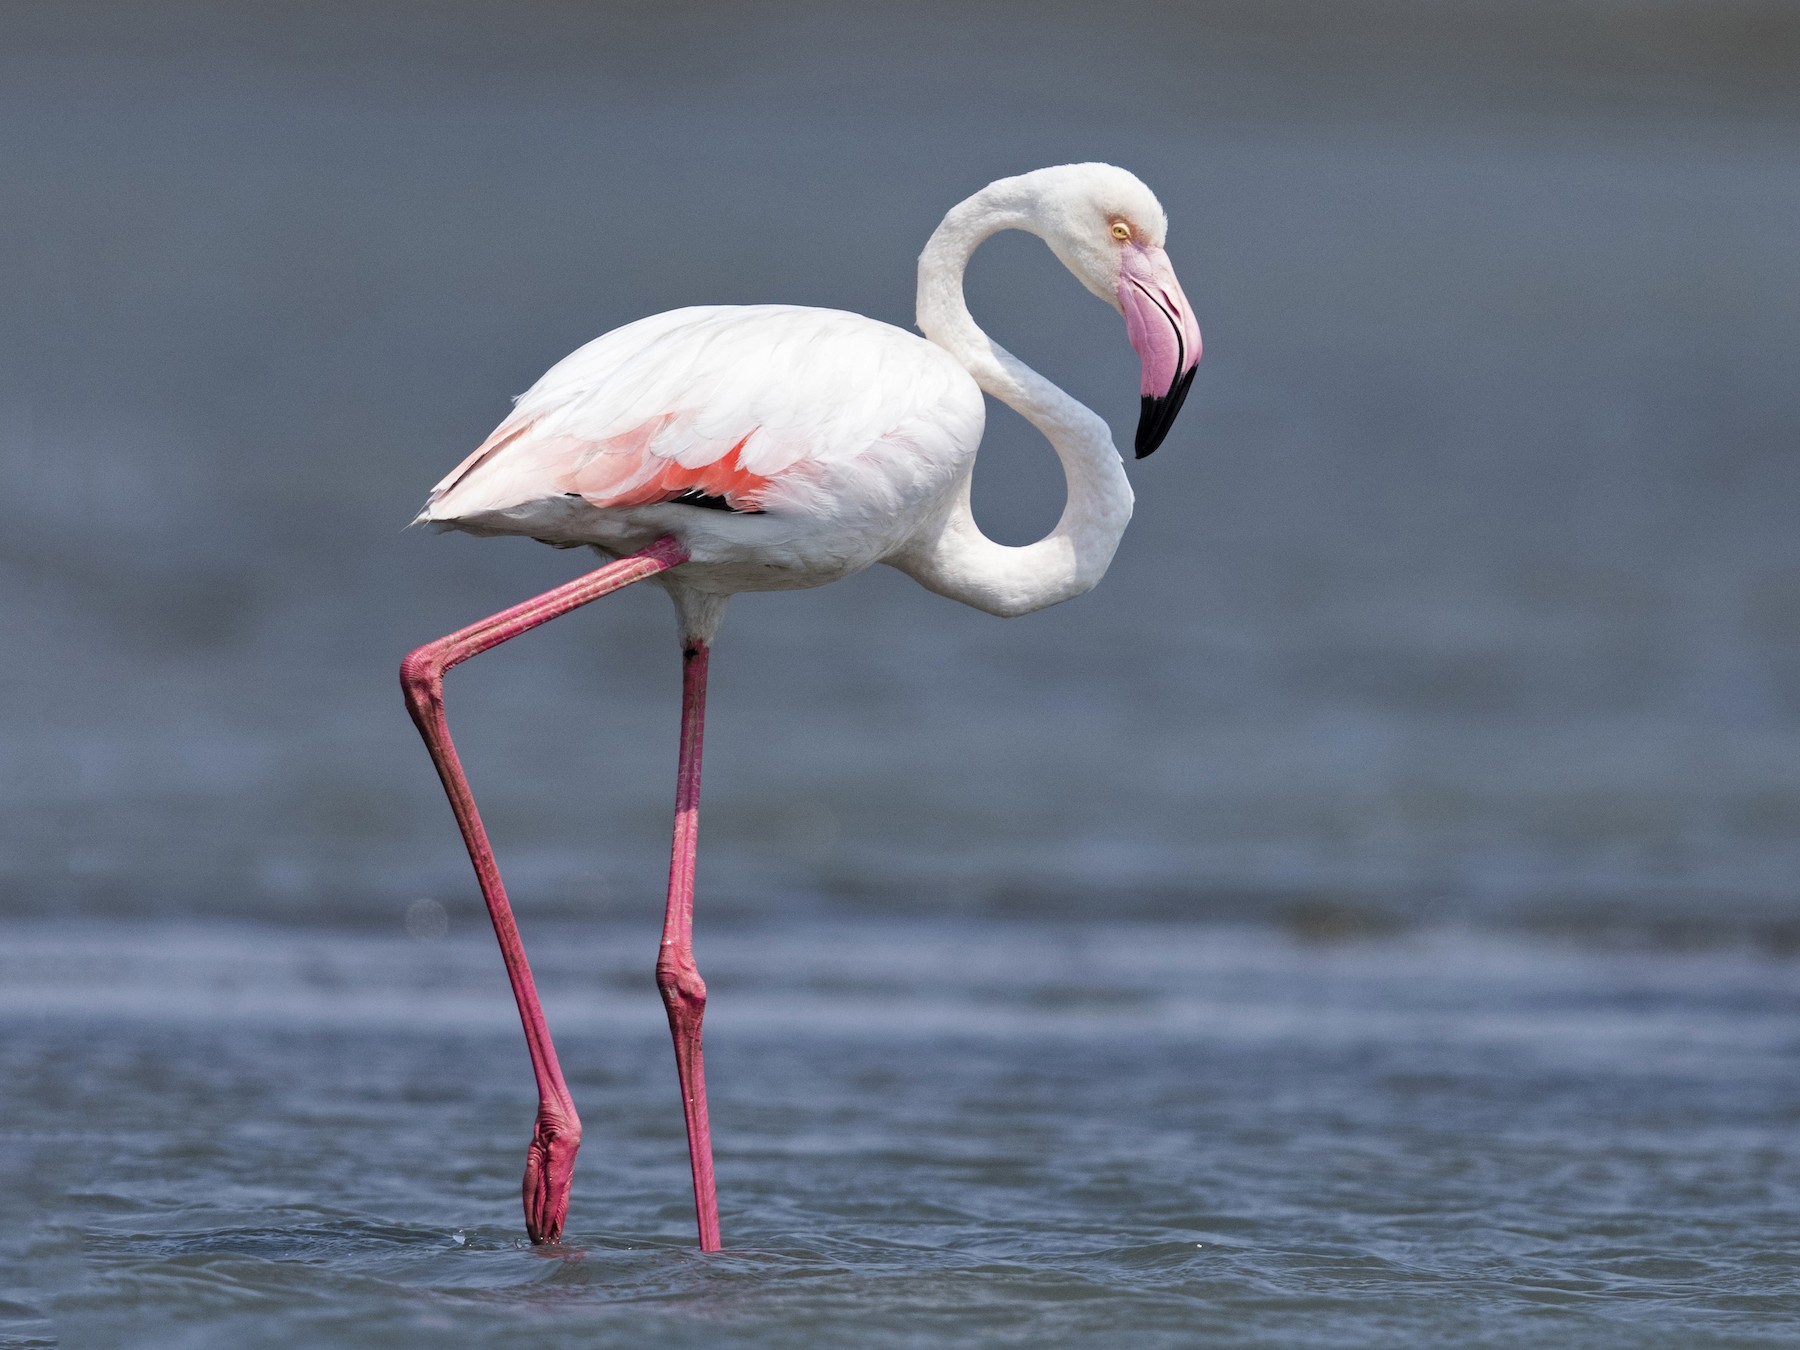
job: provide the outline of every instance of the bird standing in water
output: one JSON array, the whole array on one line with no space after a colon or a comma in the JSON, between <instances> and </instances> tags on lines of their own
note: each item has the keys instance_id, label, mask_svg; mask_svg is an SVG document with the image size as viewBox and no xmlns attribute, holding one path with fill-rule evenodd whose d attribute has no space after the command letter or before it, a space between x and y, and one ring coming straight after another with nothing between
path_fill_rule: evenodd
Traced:
<instances>
[{"instance_id":1,"label":"bird standing in water","mask_svg":"<svg viewBox=\"0 0 1800 1350\"><path fill-rule=\"evenodd\" d=\"M1196 322L1164 251L1166 217L1153 193L1132 174L1107 164L1058 166L996 181L950 210L919 257L917 319L922 336L849 312L779 305L695 307L654 315L605 334L559 362L519 399L511 416L432 491L418 522L483 535L518 534L563 547L587 545L610 561L596 571L413 651L401 666L406 701L444 783L494 925L525 1031L540 1098L524 1179L525 1222L533 1243L559 1241L582 1128L560 1069L496 864L446 725L441 680L452 666L632 582L655 578L678 609L684 670L675 826L665 922L656 974L673 1036L691 1160L700 1248L720 1247L700 1036L706 996L691 944L705 688L710 650L728 598L736 592L811 588L885 562L940 594L998 616L1023 615L1087 592L1102 578L1129 519L1134 498L1106 421L988 339L966 309L961 278L976 246L1002 229L1036 233L1086 288L1121 312L1143 370L1136 456L1146 457L1163 441L1188 391L1202 347ZM1062 463L1067 503L1051 534L1027 547L1000 546L982 535L970 512L971 475L984 424L984 391L1040 429Z\"/></svg>"}]
</instances>

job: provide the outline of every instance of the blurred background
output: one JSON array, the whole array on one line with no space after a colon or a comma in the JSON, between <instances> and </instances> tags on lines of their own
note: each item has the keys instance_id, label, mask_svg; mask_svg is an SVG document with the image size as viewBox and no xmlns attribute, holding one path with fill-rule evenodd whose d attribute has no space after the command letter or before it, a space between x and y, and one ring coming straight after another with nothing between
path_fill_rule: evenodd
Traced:
<instances>
[{"instance_id":1,"label":"blurred background","mask_svg":"<svg viewBox=\"0 0 1800 1350\"><path fill-rule=\"evenodd\" d=\"M482 921L475 886L394 676L408 648L576 574L583 559L534 545L403 530L425 494L550 363L603 329L685 303L783 301L848 308L910 327L914 257L944 209L997 175L1089 157L1130 167L1158 191L1208 345L1192 400L1165 448L1133 469L1139 512L1112 572L1094 595L1015 623L963 610L882 569L818 592L739 598L716 659L701 917L776 908L1266 919L1321 937L1427 922L1520 925L1638 941L1800 947L1791 897L1800 857L1800 266L1800 11L1772 0L1212 0L1189 4L899 6L499 3L130 6L79 1L6 10L0 244L12 285L0 319L1 884L9 914L231 916L396 926L417 898L440 901L453 928ZM455 673L453 724L523 914L654 916L672 791L678 661L667 599L642 587ZM1137 375L1120 324L1024 235L984 247L968 287L979 320L1130 437ZM1028 426L996 407L976 482L980 518L1007 543L1046 531L1062 500L1055 461Z\"/></svg>"}]
</instances>

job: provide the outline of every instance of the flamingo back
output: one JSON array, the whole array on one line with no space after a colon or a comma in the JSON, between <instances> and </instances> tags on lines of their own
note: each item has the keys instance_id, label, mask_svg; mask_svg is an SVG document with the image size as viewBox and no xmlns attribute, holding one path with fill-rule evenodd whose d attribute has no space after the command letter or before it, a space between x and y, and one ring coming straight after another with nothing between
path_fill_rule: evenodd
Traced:
<instances>
[{"instance_id":1,"label":"flamingo back","mask_svg":"<svg viewBox=\"0 0 1800 1350\"><path fill-rule=\"evenodd\" d=\"M747 514L865 516L911 511L955 480L979 444L984 414L980 392L967 372L942 349L906 331L844 311L771 305L689 308L658 314L611 331L564 358L518 399L511 415L433 490L418 520L449 527L536 534L543 506L583 505L605 514L684 500Z\"/></svg>"}]
</instances>

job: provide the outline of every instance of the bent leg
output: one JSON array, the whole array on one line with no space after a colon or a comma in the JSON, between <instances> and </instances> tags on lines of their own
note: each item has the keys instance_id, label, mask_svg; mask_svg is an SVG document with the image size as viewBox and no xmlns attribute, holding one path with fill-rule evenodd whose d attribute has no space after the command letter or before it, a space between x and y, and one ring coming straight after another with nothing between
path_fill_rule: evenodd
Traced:
<instances>
[{"instance_id":1,"label":"bent leg","mask_svg":"<svg viewBox=\"0 0 1800 1350\"><path fill-rule=\"evenodd\" d=\"M690 640L684 648L683 698L675 818L667 908L656 974L672 1033L689 1145L700 1250L715 1251L721 1247L703 1065L702 1025L707 993L693 957L692 926L702 749L709 648L704 641Z\"/></svg>"},{"instance_id":2,"label":"bent leg","mask_svg":"<svg viewBox=\"0 0 1800 1350\"><path fill-rule=\"evenodd\" d=\"M581 1134L580 1123L562 1075L515 922L492 851L447 726L443 698L443 675L456 665L571 610L685 561L687 554L673 537L666 537L649 548L413 651L401 666L401 680L409 711L433 759L467 848L492 922L521 1018L539 1094L539 1106L523 1184L526 1226L533 1243L557 1242L566 1218L569 1188Z\"/></svg>"}]
</instances>

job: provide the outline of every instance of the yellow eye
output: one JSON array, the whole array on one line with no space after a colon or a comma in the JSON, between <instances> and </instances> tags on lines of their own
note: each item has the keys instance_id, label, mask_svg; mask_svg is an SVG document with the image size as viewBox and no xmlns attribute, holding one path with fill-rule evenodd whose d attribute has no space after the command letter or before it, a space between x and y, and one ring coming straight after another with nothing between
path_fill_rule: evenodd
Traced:
<instances>
[{"instance_id":1,"label":"yellow eye","mask_svg":"<svg viewBox=\"0 0 1800 1350\"><path fill-rule=\"evenodd\" d=\"M1111 227L1111 233L1114 238L1122 241L1129 240L1132 232L1130 226L1123 222L1115 222Z\"/></svg>"}]
</instances>

